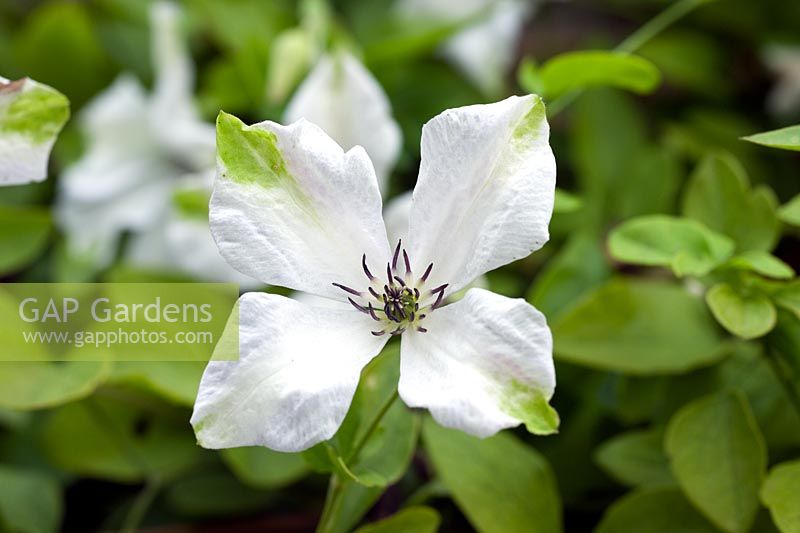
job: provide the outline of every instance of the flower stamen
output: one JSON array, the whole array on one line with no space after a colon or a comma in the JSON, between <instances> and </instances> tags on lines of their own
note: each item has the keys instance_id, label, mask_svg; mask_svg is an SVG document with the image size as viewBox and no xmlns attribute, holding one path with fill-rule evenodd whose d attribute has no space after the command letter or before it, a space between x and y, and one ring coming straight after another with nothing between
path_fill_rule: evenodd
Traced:
<instances>
[{"instance_id":1,"label":"flower stamen","mask_svg":"<svg viewBox=\"0 0 800 533\"><path fill-rule=\"evenodd\" d=\"M374 336L381 336L388 333L393 336L400 335L410 328L421 333L428 332L427 328L421 326L420 322L432 311L443 305L448 284L444 284L432 289L419 290L427 281L434 266L431 262L416 283L411 276L411 262L407 252L402 246L402 241L399 239L391 260L386 266L386 275L387 283L382 284L372 273L367 264L366 254L362 255L361 262L362 270L370 283L365 292L337 283L332 284L357 298L348 297L348 302L358 311L369 315L373 320L384 324L383 329L371 331ZM403 258L404 274L400 273L397 269L401 252Z\"/></svg>"}]
</instances>

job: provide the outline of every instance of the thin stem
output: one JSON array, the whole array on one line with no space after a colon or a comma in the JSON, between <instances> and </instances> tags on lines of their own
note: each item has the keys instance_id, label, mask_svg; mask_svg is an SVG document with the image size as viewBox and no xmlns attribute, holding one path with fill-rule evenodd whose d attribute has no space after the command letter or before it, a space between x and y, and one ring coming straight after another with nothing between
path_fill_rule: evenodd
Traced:
<instances>
[{"instance_id":1,"label":"thin stem","mask_svg":"<svg viewBox=\"0 0 800 533\"><path fill-rule=\"evenodd\" d=\"M336 473L333 473L330 478L330 482L323 511L317 529L317 533L324 533L332 530L333 524L337 515L338 509L341 505L343 494L343 484ZM354 463L388 411L398 398L398 392L396 388L391 395L385 400L361 437L356 442L350 455L346 458L345 463L348 467Z\"/></svg>"},{"instance_id":2,"label":"thin stem","mask_svg":"<svg viewBox=\"0 0 800 533\"><path fill-rule=\"evenodd\" d=\"M377 428L383 418L398 397L398 392L396 388L391 395L387 398L370 424L365 432L356 443L351 453L346 462L348 466L354 462L371 436Z\"/></svg>"},{"instance_id":3,"label":"thin stem","mask_svg":"<svg viewBox=\"0 0 800 533\"><path fill-rule=\"evenodd\" d=\"M134 533L139 527L160 489L160 482L156 477L147 482L129 510L126 516L121 529L121 533Z\"/></svg>"},{"instance_id":4,"label":"thin stem","mask_svg":"<svg viewBox=\"0 0 800 533\"><path fill-rule=\"evenodd\" d=\"M679 0L647 22L618 45L613 50L617 52L633 53L639 49L670 26L699 7L716 0ZM557 98L547 106L551 118L573 103L583 91L576 90Z\"/></svg>"},{"instance_id":5,"label":"thin stem","mask_svg":"<svg viewBox=\"0 0 800 533\"><path fill-rule=\"evenodd\" d=\"M771 368L777 379L783 388L788 399L799 416L800 416L800 396L791 379L787 374L780 358L775 350L769 347L765 347L764 352L767 360Z\"/></svg>"},{"instance_id":6,"label":"thin stem","mask_svg":"<svg viewBox=\"0 0 800 533\"><path fill-rule=\"evenodd\" d=\"M681 0L674 3L638 29L615 48L616 51L633 53L639 49L667 28L697 8L714 1L715 0Z\"/></svg>"},{"instance_id":7,"label":"thin stem","mask_svg":"<svg viewBox=\"0 0 800 533\"><path fill-rule=\"evenodd\" d=\"M317 533L325 533L332 531L338 508L340 507L343 494L343 485L336 473L331 475L328 491L322 514L318 525L316 529Z\"/></svg>"}]
</instances>

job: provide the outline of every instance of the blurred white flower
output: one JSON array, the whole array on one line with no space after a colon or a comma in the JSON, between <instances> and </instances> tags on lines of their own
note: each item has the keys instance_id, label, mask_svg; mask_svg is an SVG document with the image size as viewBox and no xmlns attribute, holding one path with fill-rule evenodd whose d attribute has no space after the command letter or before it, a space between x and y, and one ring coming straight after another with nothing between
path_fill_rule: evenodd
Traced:
<instances>
[{"instance_id":1,"label":"blurred white flower","mask_svg":"<svg viewBox=\"0 0 800 533\"><path fill-rule=\"evenodd\" d=\"M46 178L49 156L58 135L69 116L69 103L65 96L53 89L28 78L12 81L0 76L0 185L17 185L34 182L41 182Z\"/></svg>"},{"instance_id":2,"label":"blurred white flower","mask_svg":"<svg viewBox=\"0 0 800 533\"><path fill-rule=\"evenodd\" d=\"M149 96L133 76L124 74L90 104L80 118L88 143L85 155L62 175L57 203L57 217L67 236L70 252L90 260L97 269L103 268L112 261L123 230L132 232L128 259L139 266L172 268L187 272L205 280L253 282L227 266L214 246L207 224L200 220L188 221L174 201L182 189L205 191L208 197L215 165L215 132L213 126L201 120L193 104L194 71L181 28L182 16L178 6L167 2L156 2L151 8L152 45L156 85Z\"/></svg>"},{"instance_id":3,"label":"blurred white flower","mask_svg":"<svg viewBox=\"0 0 800 533\"><path fill-rule=\"evenodd\" d=\"M291 123L303 118L317 125L346 150L358 145L364 147L373 162L381 191L385 191L388 178L399 156L402 145L401 130L392 117L390 102L379 83L357 59L348 53L342 51L322 56L288 103L284 116L284 123Z\"/></svg>"},{"instance_id":4,"label":"blurred white flower","mask_svg":"<svg viewBox=\"0 0 800 533\"><path fill-rule=\"evenodd\" d=\"M247 293L238 301L238 361L211 361L202 379L192 419L199 444L209 448L261 445L283 451L299 451L334 436L348 409L364 366L381 351L390 336L402 335L399 395L409 407L427 407L438 422L482 437L524 423L532 433L555 432L559 419L548 403L555 388L551 335L544 316L522 299L511 299L480 289L470 289L462 300L445 306L446 295L460 290L484 273L530 254L546 243L553 204L556 171L543 102L531 94L496 103L448 110L424 125L421 145L422 161L407 220L406 239L390 248L374 169L363 147L345 151L319 128L303 119L287 127L268 121L248 127L231 115L221 114L218 123L218 174L211 203L210 223L221 253L235 268L269 284L283 286L341 302L338 307L321 307L273 294Z\"/></svg>"},{"instance_id":5,"label":"blurred white flower","mask_svg":"<svg viewBox=\"0 0 800 533\"><path fill-rule=\"evenodd\" d=\"M767 107L770 112L780 115L792 114L800 110L800 46L775 45L766 49L764 53L764 60L769 69L777 76L777 80L767 99Z\"/></svg>"},{"instance_id":6,"label":"blurred white flower","mask_svg":"<svg viewBox=\"0 0 800 533\"><path fill-rule=\"evenodd\" d=\"M446 41L441 50L444 57L460 70L483 92L491 95L501 93L509 70L514 64L515 51L527 19L534 14L537 2L533 0L399 0L397 7L400 17L411 23L415 21L433 21L455 24L465 22L467 26Z\"/></svg>"}]
</instances>

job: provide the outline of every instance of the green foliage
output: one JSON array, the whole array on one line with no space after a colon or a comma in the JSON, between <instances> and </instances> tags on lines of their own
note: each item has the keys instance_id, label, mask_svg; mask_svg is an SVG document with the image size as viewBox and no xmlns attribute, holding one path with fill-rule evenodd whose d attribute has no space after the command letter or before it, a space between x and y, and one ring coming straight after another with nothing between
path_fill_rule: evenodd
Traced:
<instances>
[{"instance_id":1,"label":"green foliage","mask_svg":"<svg viewBox=\"0 0 800 533\"><path fill-rule=\"evenodd\" d=\"M766 252L754 250L737 255L729 260L728 265L736 269L754 272L763 276L778 279L790 279L794 277L794 270L784 262L776 257Z\"/></svg>"},{"instance_id":2,"label":"green foliage","mask_svg":"<svg viewBox=\"0 0 800 533\"><path fill-rule=\"evenodd\" d=\"M141 412L131 408L124 400L124 395L121 400L101 399L95 397L66 405L49 414L42 432L41 445L50 461L64 470L85 476L122 482L136 482L151 478L170 479L198 462L201 451L190 434L175 426L170 418L149 411ZM183 417L179 410L170 414Z\"/></svg>"},{"instance_id":3,"label":"green foliage","mask_svg":"<svg viewBox=\"0 0 800 533\"><path fill-rule=\"evenodd\" d=\"M552 319L588 290L604 282L611 275L611 270L607 263L599 240L591 232L582 232L572 236L537 276L525 298Z\"/></svg>"},{"instance_id":4,"label":"green foliage","mask_svg":"<svg viewBox=\"0 0 800 533\"><path fill-rule=\"evenodd\" d=\"M0 206L0 275L8 274L25 266L42 254L47 245L52 229L51 214L46 210L38 208L23 208L7 206Z\"/></svg>"},{"instance_id":5,"label":"green foliage","mask_svg":"<svg viewBox=\"0 0 800 533\"><path fill-rule=\"evenodd\" d=\"M732 333L744 339L753 339L764 335L774 328L776 321L776 311L772 302L763 294L748 292L740 292L726 283L720 283L713 286L706 294L706 300L710 309L719 323Z\"/></svg>"},{"instance_id":6,"label":"green foliage","mask_svg":"<svg viewBox=\"0 0 800 533\"><path fill-rule=\"evenodd\" d=\"M694 533L713 533L718 531L710 524L691 506L677 489L664 487L637 489L616 502L609 508L595 532L600 533L662 533L671 532Z\"/></svg>"},{"instance_id":7,"label":"green foliage","mask_svg":"<svg viewBox=\"0 0 800 533\"><path fill-rule=\"evenodd\" d=\"M621 434L603 443L597 450L595 454L595 461L610 475L624 484L635 487L645 486L668 485L675 484L671 473L668 460L663 450L663 432L658 430L636 430Z\"/></svg>"},{"instance_id":8,"label":"green foliage","mask_svg":"<svg viewBox=\"0 0 800 533\"><path fill-rule=\"evenodd\" d=\"M438 513L433 509L425 507L411 507L401 511L394 515L386 519L363 526L356 531L356 533L436 533L440 520Z\"/></svg>"},{"instance_id":9,"label":"green foliage","mask_svg":"<svg viewBox=\"0 0 800 533\"><path fill-rule=\"evenodd\" d=\"M32 14L24 28L17 33L13 44L16 63L14 70L55 88L64 93L76 106L85 103L90 96L105 86L111 79L110 63L102 48L84 4L53 2L43 4ZM69 57L71 61L64 61L63 57Z\"/></svg>"},{"instance_id":10,"label":"green foliage","mask_svg":"<svg viewBox=\"0 0 800 533\"><path fill-rule=\"evenodd\" d=\"M761 491L761 501L769 508L775 522L783 533L795 533L800 532L800 476L800 460L778 464L771 469L765 481Z\"/></svg>"},{"instance_id":11,"label":"green foliage","mask_svg":"<svg viewBox=\"0 0 800 533\"><path fill-rule=\"evenodd\" d=\"M522 87L529 92L538 93L550 100L575 90L606 86L622 88L641 94L649 93L656 89L661 79L658 69L649 61L641 57L627 53L603 51L580 51L561 54L545 62L536 73L536 83L529 87L526 82ZM531 73L527 73L521 80L530 80Z\"/></svg>"},{"instance_id":12,"label":"green foliage","mask_svg":"<svg viewBox=\"0 0 800 533\"><path fill-rule=\"evenodd\" d=\"M750 188L747 176L742 166L729 155L719 154L709 156L700 163L687 186L683 203L683 214L704 224L711 229L728 236L736 242L738 251L758 250L769 251L773 249L779 234L779 223L777 217L777 201L772 191L764 187Z\"/></svg>"},{"instance_id":13,"label":"green foliage","mask_svg":"<svg viewBox=\"0 0 800 533\"><path fill-rule=\"evenodd\" d=\"M759 504L758 495L767 467L767 453L763 439L746 399L741 394L726 392L699 399L682 408L672 419L667 430L665 443L674 475L692 503L717 526L728 532L735 533L748 531L755 519Z\"/></svg>"},{"instance_id":14,"label":"green foliage","mask_svg":"<svg viewBox=\"0 0 800 533\"><path fill-rule=\"evenodd\" d=\"M555 480L551 470L545 459L530 447L526 446L510 435L502 434L481 440L458 431L444 428L427 418L423 426L424 443L436 472L452 494L454 499L476 529L483 533L556 532L561 530L561 508Z\"/></svg>"},{"instance_id":15,"label":"green foliage","mask_svg":"<svg viewBox=\"0 0 800 533\"><path fill-rule=\"evenodd\" d=\"M18 533L47 533L58 530L63 508L61 489L57 481L50 476L34 470L0 465L0 530Z\"/></svg>"},{"instance_id":16,"label":"green foliage","mask_svg":"<svg viewBox=\"0 0 800 533\"><path fill-rule=\"evenodd\" d=\"M308 465L301 455L276 452L262 447L244 447L224 450L220 454L223 460L235 474L239 480L251 487L263 489L280 487L293 483L307 474L308 470Z\"/></svg>"},{"instance_id":17,"label":"green foliage","mask_svg":"<svg viewBox=\"0 0 800 533\"><path fill-rule=\"evenodd\" d=\"M794 197L787 203L780 208L779 213L779 217L784 222L796 226L800 226L800 194Z\"/></svg>"},{"instance_id":18,"label":"green foliage","mask_svg":"<svg viewBox=\"0 0 800 533\"><path fill-rule=\"evenodd\" d=\"M733 253L734 243L729 239L710 230L701 224L691 220L661 215L651 215L630 219L610 233L608 244L610 253L617 259L624 262L641 265L670 267L677 276L703 276L726 260Z\"/></svg>"},{"instance_id":19,"label":"green foliage","mask_svg":"<svg viewBox=\"0 0 800 533\"><path fill-rule=\"evenodd\" d=\"M785 128L751 135L743 138L744 140L757 144L769 147L795 151L800 151L800 126L792 126Z\"/></svg>"},{"instance_id":20,"label":"green foliage","mask_svg":"<svg viewBox=\"0 0 800 533\"><path fill-rule=\"evenodd\" d=\"M616 279L588 293L571 308L558 316L552 325L556 356L562 360L598 368L633 374L674 374L714 363L724 356L726 349L711 317L700 299L686 292L682 287L670 283L641 281L629 279Z\"/></svg>"}]
</instances>

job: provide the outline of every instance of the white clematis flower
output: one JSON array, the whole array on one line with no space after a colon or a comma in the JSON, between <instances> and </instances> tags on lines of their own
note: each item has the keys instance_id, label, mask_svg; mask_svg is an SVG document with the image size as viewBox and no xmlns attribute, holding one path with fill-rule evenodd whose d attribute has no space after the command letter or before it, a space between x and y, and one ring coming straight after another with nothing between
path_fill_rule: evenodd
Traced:
<instances>
[{"instance_id":1,"label":"white clematis flower","mask_svg":"<svg viewBox=\"0 0 800 533\"><path fill-rule=\"evenodd\" d=\"M546 242L554 198L555 167L543 102L533 95L509 98L498 103L447 110L423 126L421 167L411 206L407 239L390 248L374 169L363 147L345 151L315 125L303 120L286 127L269 121L249 127L223 112L217 122L218 174L211 203L210 226L223 256L238 270L260 280L348 303L350 307L319 307L271 294L247 293L238 301L239 360L210 362L203 377L191 420L200 444L208 448L260 445L282 451L300 451L332 437L344 419L364 366L378 354L391 336L402 335L399 395L410 407L427 407L438 422L483 437L523 422L531 432L555 432L559 419L548 403L555 389L551 335L544 316L525 301L503 297L481 289L470 289L459 302L442 306L446 295L459 291L483 273L531 254Z\"/></svg>"},{"instance_id":2,"label":"white clematis flower","mask_svg":"<svg viewBox=\"0 0 800 533\"><path fill-rule=\"evenodd\" d=\"M303 118L319 126L343 148L347 150L358 145L363 146L373 163L381 190L385 190L389 175L399 156L402 145L401 130L392 117L390 101L373 75L354 57L345 51L322 56L288 104L284 116L284 123L291 123Z\"/></svg>"},{"instance_id":3,"label":"white clematis flower","mask_svg":"<svg viewBox=\"0 0 800 533\"><path fill-rule=\"evenodd\" d=\"M50 87L27 78L13 81L0 77L0 185L19 185L34 182L41 182L46 178L49 156L58 135L69 117L69 103L66 97Z\"/></svg>"},{"instance_id":4,"label":"white clematis flower","mask_svg":"<svg viewBox=\"0 0 800 533\"><path fill-rule=\"evenodd\" d=\"M515 50L526 21L534 12L537 2L530 0L399 0L398 11L401 17L411 20L432 20L444 23L460 23L474 18L476 21L457 33L446 41L441 49L443 56L462 72L480 89L487 94L496 94L502 90L505 76L513 65Z\"/></svg>"},{"instance_id":5,"label":"white clematis flower","mask_svg":"<svg viewBox=\"0 0 800 533\"><path fill-rule=\"evenodd\" d=\"M768 96L767 105L770 112L780 115L790 114L800 110L800 46L776 45L766 49L764 53L764 59L768 67L778 78L774 87Z\"/></svg>"},{"instance_id":6,"label":"white clematis flower","mask_svg":"<svg viewBox=\"0 0 800 533\"><path fill-rule=\"evenodd\" d=\"M89 141L86 155L62 175L57 203L57 217L68 237L68 246L73 254L90 258L97 268L103 268L111 262L123 231L131 231L132 237L126 259L139 266L169 268L192 274L203 280L230 281L255 286L256 282L231 269L220 256L208 229L207 221L185 216L174 199L186 190L198 191L209 198L215 166L215 135L214 126L201 120L193 103L194 68L181 31L181 11L175 4L157 1L151 8L152 46L156 77L153 93L148 95L137 80L129 75L123 75L89 105L80 119Z\"/></svg>"}]
</instances>

